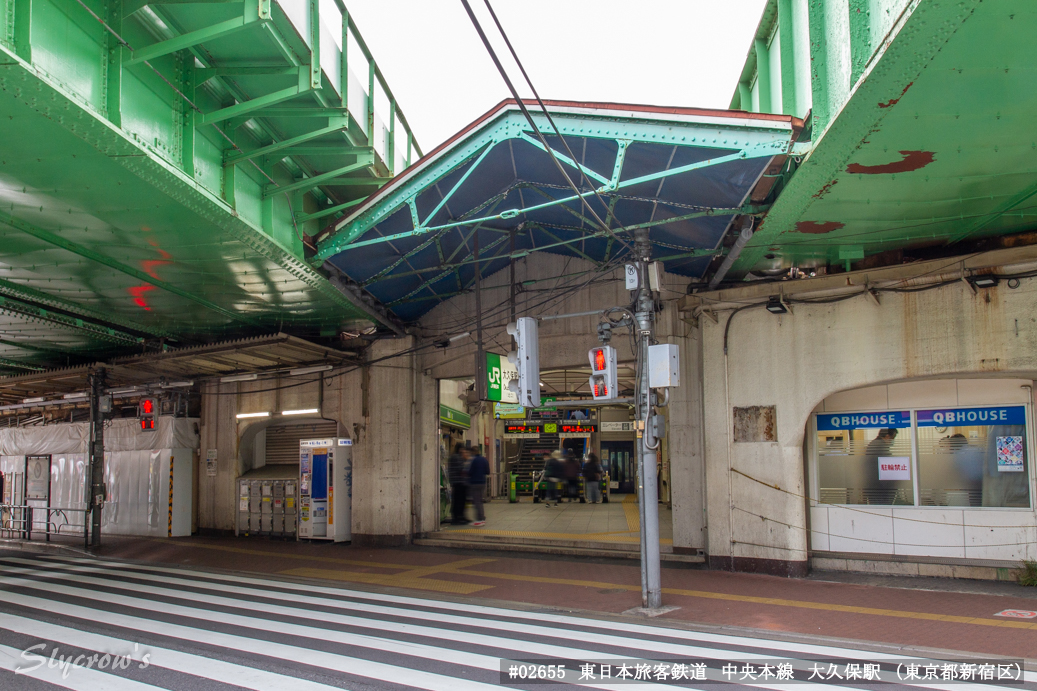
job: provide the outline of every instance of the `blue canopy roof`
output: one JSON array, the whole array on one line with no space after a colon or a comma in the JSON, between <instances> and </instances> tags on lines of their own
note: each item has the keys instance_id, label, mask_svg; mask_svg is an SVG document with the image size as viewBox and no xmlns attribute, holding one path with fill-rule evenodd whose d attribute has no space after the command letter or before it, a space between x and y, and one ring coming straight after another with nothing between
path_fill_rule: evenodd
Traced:
<instances>
[{"instance_id":1,"label":"blue canopy roof","mask_svg":"<svg viewBox=\"0 0 1037 691\"><path fill-rule=\"evenodd\" d=\"M328 261L404 321L414 321L445 299L472 288L475 275L474 245L478 242L480 272L485 276L536 250L585 258L605 268L621 260L626 250L616 237L629 240L635 227L648 227L654 258L664 262L667 272L700 278L720 249L723 236L737 215L762 211L749 205L750 195L774 158L788 154L796 127L792 117L734 112L549 101L548 108L574 157L570 158L542 112L529 106L535 123L580 193L577 197L513 101L504 102L407 170L319 238L317 262ZM609 230L600 227L584 204L609 223Z\"/></svg>"}]
</instances>

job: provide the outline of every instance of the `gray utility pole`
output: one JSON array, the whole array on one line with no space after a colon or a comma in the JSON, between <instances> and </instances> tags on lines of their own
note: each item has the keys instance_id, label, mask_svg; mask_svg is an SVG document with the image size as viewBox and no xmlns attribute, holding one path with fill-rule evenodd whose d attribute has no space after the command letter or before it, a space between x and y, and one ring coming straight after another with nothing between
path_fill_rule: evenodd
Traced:
<instances>
[{"instance_id":1,"label":"gray utility pole","mask_svg":"<svg viewBox=\"0 0 1037 691\"><path fill-rule=\"evenodd\" d=\"M105 395L106 379L106 371L102 368L90 374L90 429L89 458L90 462L87 491L90 529L87 545L96 547L100 545L103 503L105 499L104 472L104 443L103 439L105 415L101 408L101 399Z\"/></svg>"},{"instance_id":2,"label":"gray utility pole","mask_svg":"<svg viewBox=\"0 0 1037 691\"><path fill-rule=\"evenodd\" d=\"M657 452L660 443L649 430L654 402L649 384L649 347L652 343L656 305L649 282L649 264L651 249L647 229L636 229L634 233L634 247L639 277L634 309L638 344L637 390L635 396L635 412L638 429L637 459L638 467L638 494L640 513L640 528L642 608L657 609L661 607L661 574L659 540Z\"/></svg>"}]
</instances>

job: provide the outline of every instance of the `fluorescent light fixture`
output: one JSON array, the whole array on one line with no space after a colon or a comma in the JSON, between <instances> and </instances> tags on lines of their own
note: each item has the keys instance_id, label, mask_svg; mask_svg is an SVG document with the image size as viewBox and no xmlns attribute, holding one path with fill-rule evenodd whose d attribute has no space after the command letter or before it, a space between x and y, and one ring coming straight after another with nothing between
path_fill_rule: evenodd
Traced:
<instances>
[{"instance_id":1,"label":"fluorescent light fixture","mask_svg":"<svg viewBox=\"0 0 1037 691\"><path fill-rule=\"evenodd\" d=\"M194 381L179 381L177 382L172 382L166 383L161 385L161 388L169 388L190 387L194 385Z\"/></svg>"},{"instance_id":2,"label":"fluorescent light fixture","mask_svg":"<svg viewBox=\"0 0 1037 691\"><path fill-rule=\"evenodd\" d=\"M66 394L62 397L66 400L79 399L84 398L88 398L89 394L85 392L81 392L75 393Z\"/></svg>"},{"instance_id":3,"label":"fluorescent light fixture","mask_svg":"<svg viewBox=\"0 0 1037 691\"><path fill-rule=\"evenodd\" d=\"M125 387L127 388L114 389L110 390L109 394L114 396L131 394L136 393L140 391L140 387Z\"/></svg>"},{"instance_id":4,"label":"fluorescent light fixture","mask_svg":"<svg viewBox=\"0 0 1037 691\"><path fill-rule=\"evenodd\" d=\"M999 283L999 279L996 275L990 274L985 274L968 277L968 280L973 286L983 288L989 288L997 286Z\"/></svg>"},{"instance_id":5,"label":"fluorescent light fixture","mask_svg":"<svg viewBox=\"0 0 1037 691\"><path fill-rule=\"evenodd\" d=\"M222 377L220 380L221 383L229 383L247 381L252 381L258 379L258 374L254 373L249 374L244 374Z\"/></svg>"},{"instance_id":6,"label":"fluorescent light fixture","mask_svg":"<svg viewBox=\"0 0 1037 691\"><path fill-rule=\"evenodd\" d=\"M539 386L542 387L546 386L545 385L542 381L540 383L539 381Z\"/></svg>"},{"instance_id":7,"label":"fluorescent light fixture","mask_svg":"<svg viewBox=\"0 0 1037 691\"><path fill-rule=\"evenodd\" d=\"M285 416L298 415L313 414L317 414L320 410L316 408L312 408L310 409L288 410L282 412L281 414Z\"/></svg>"},{"instance_id":8,"label":"fluorescent light fixture","mask_svg":"<svg viewBox=\"0 0 1037 691\"><path fill-rule=\"evenodd\" d=\"M328 364L329 365L320 365L290 370L289 374L292 376L297 376L327 371L333 369L332 365Z\"/></svg>"},{"instance_id":9,"label":"fluorescent light fixture","mask_svg":"<svg viewBox=\"0 0 1037 691\"><path fill-rule=\"evenodd\" d=\"M270 417L270 412L257 412L253 413L240 413L236 415L236 419L258 418L265 417Z\"/></svg>"},{"instance_id":10,"label":"fluorescent light fixture","mask_svg":"<svg viewBox=\"0 0 1037 691\"><path fill-rule=\"evenodd\" d=\"M44 397L35 397L23 399L23 404L42 403L47 399Z\"/></svg>"},{"instance_id":11,"label":"fluorescent light fixture","mask_svg":"<svg viewBox=\"0 0 1037 691\"><path fill-rule=\"evenodd\" d=\"M775 296L769 299L766 305L766 310L774 314L783 314L789 312L779 297Z\"/></svg>"}]
</instances>

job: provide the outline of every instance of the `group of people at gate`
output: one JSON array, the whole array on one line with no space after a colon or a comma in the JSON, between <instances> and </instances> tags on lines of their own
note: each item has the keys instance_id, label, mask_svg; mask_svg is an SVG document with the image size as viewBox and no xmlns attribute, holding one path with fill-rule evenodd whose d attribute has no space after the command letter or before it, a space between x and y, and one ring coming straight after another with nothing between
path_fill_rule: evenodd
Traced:
<instances>
[{"instance_id":1,"label":"group of people at gate","mask_svg":"<svg viewBox=\"0 0 1037 691\"><path fill-rule=\"evenodd\" d=\"M593 452L588 454L585 462L581 465L580 460L568 448L554 451L546 457L543 475L546 491L545 506L558 505L562 487L565 492L567 501L579 500L580 478L584 481L585 501L589 503L598 503L602 501L600 483L603 476L603 471L599 459Z\"/></svg>"}]
</instances>

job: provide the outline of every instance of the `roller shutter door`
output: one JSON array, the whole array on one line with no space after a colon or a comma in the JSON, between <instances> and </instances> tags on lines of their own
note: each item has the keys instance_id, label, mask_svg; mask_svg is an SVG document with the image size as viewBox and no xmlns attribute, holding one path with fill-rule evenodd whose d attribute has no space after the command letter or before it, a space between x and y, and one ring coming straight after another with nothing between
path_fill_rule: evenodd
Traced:
<instances>
[{"instance_id":1,"label":"roller shutter door","mask_svg":"<svg viewBox=\"0 0 1037 691\"><path fill-rule=\"evenodd\" d=\"M333 421L325 421L321 420L310 423L278 426L272 426L266 429L266 465L299 464L299 444L301 439L332 438L337 437L337 424Z\"/></svg>"}]
</instances>

